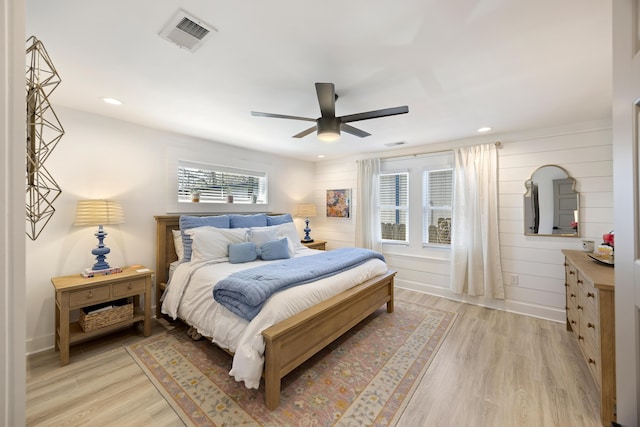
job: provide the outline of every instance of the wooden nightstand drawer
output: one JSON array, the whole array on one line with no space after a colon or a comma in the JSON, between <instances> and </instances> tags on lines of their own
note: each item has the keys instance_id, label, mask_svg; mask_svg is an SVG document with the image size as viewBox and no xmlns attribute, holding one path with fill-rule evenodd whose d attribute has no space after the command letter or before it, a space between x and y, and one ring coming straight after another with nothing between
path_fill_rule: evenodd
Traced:
<instances>
[{"instance_id":1,"label":"wooden nightstand drawer","mask_svg":"<svg viewBox=\"0 0 640 427\"><path fill-rule=\"evenodd\" d=\"M129 296L138 294L145 291L145 282L144 278L139 280L132 280L127 282L119 283L113 285L113 295L115 298Z\"/></svg>"},{"instance_id":2,"label":"wooden nightstand drawer","mask_svg":"<svg viewBox=\"0 0 640 427\"><path fill-rule=\"evenodd\" d=\"M70 308L77 308L99 303L101 302L108 301L110 297L110 290L109 286L102 286L89 289L85 289L71 292L69 292L69 304Z\"/></svg>"}]
</instances>

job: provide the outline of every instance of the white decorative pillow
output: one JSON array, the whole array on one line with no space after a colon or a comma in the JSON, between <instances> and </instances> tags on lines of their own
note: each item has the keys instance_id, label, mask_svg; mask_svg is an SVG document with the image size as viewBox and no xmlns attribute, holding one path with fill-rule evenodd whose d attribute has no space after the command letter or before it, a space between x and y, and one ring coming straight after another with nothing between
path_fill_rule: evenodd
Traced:
<instances>
[{"instance_id":1,"label":"white decorative pillow","mask_svg":"<svg viewBox=\"0 0 640 427\"><path fill-rule=\"evenodd\" d=\"M195 263L229 257L228 248L229 244L241 243L246 241L247 228L226 229L207 226L185 230L185 233L189 234L193 240L192 247L193 248L191 262Z\"/></svg>"},{"instance_id":2,"label":"white decorative pillow","mask_svg":"<svg viewBox=\"0 0 640 427\"><path fill-rule=\"evenodd\" d=\"M254 241L257 247L259 247L266 242L281 239L286 237L288 241L288 246L291 257L297 252L297 250L304 247L300 241L299 235L294 223L292 221L278 225L263 227L252 227L249 231L250 241ZM260 239L260 245L250 237L253 235L257 235L256 239Z\"/></svg>"},{"instance_id":3,"label":"white decorative pillow","mask_svg":"<svg viewBox=\"0 0 640 427\"><path fill-rule=\"evenodd\" d=\"M179 262L182 262L184 258L184 250L182 236L180 230L172 230L175 251Z\"/></svg>"},{"instance_id":4,"label":"white decorative pillow","mask_svg":"<svg viewBox=\"0 0 640 427\"><path fill-rule=\"evenodd\" d=\"M277 240L277 230L273 227L268 226L266 227L253 227L248 230L247 235L249 241L255 244L256 248L261 248L264 243L272 241Z\"/></svg>"},{"instance_id":5,"label":"white decorative pillow","mask_svg":"<svg viewBox=\"0 0 640 427\"><path fill-rule=\"evenodd\" d=\"M298 249L305 248L305 247L301 242L300 236L293 222L287 222L277 226L273 226L273 228L277 229L277 238L279 239L285 237L288 239L288 245L292 257L296 253Z\"/></svg>"}]
</instances>

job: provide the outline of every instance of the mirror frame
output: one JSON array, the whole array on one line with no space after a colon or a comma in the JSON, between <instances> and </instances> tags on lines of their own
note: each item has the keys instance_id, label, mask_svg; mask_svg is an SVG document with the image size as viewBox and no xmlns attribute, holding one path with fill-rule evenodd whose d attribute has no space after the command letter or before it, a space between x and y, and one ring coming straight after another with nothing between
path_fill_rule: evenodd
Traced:
<instances>
[{"instance_id":1,"label":"mirror frame","mask_svg":"<svg viewBox=\"0 0 640 427\"><path fill-rule=\"evenodd\" d=\"M580 194L576 190L576 180L569 174L567 170L560 166L553 164L546 164L535 169L528 180L526 180L524 184L525 188L525 193L523 196L523 215L524 235L529 236L564 237L580 237L580 214L579 216L580 208ZM561 170L571 182L571 188L575 194L576 199L575 221L578 224L575 229L575 233L564 233L550 234L532 233L528 231L526 220L526 198L531 196L533 179L537 172L546 167L553 167Z\"/></svg>"}]
</instances>

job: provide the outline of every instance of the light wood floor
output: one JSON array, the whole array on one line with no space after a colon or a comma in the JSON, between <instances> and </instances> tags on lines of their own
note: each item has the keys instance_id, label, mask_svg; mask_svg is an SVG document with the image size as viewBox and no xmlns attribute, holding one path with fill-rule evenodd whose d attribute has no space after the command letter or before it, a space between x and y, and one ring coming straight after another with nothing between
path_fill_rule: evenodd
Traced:
<instances>
[{"instance_id":1,"label":"light wood floor","mask_svg":"<svg viewBox=\"0 0 640 427\"><path fill-rule=\"evenodd\" d=\"M458 313L458 318L410 401L398 423L400 427L449 426L575 426L586 427L599 425L598 393L577 344L562 324L465 304L397 288L395 298L415 301L436 308ZM124 349L123 345L143 338L138 331L129 329L104 338L73 346L71 350L71 363L63 368L59 366L58 354L52 350L27 358L27 426L183 426L180 420ZM153 335L172 327L165 321L154 321Z\"/></svg>"}]
</instances>

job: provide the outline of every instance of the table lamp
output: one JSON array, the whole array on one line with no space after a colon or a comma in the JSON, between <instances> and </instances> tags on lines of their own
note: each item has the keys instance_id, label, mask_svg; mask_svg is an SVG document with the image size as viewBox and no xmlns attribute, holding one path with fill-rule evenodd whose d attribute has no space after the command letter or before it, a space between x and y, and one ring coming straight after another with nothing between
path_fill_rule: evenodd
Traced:
<instances>
[{"instance_id":1,"label":"table lamp","mask_svg":"<svg viewBox=\"0 0 640 427\"><path fill-rule=\"evenodd\" d=\"M316 205L312 204L298 204L296 216L300 217L304 217L306 226L304 230L305 234L304 238L301 241L304 243L309 243L314 241L310 236L309 219L311 217L316 217L317 213L316 212Z\"/></svg>"},{"instance_id":2,"label":"table lamp","mask_svg":"<svg viewBox=\"0 0 640 427\"><path fill-rule=\"evenodd\" d=\"M107 254L110 253L110 249L104 245L104 239L107 234L103 229L103 225L112 225L124 223L123 209L121 203L117 201L101 200L79 200L77 203L76 216L74 225L79 226L97 225L99 230L95 234L98 240L98 246L91 251L96 257L96 263L92 266L92 270L105 270L111 268L105 259Z\"/></svg>"}]
</instances>

